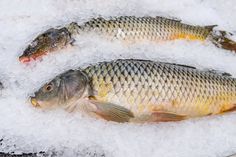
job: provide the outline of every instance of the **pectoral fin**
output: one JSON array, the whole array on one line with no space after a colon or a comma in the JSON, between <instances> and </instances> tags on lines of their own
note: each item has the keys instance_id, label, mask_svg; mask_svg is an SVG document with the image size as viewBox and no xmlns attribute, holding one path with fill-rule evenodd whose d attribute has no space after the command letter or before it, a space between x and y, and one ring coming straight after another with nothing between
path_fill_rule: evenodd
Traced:
<instances>
[{"instance_id":1,"label":"pectoral fin","mask_svg":"<svg viewBox=\"0 0 236 157\"><path fill-rule=\"evenodd\" d=\"M96 106L96 108L93 112L95 113L99 116L106 120L110 121L121 122L127 122L132 118L134 117L133 113L129 110L121 106L119 106L115 104L104 102L95 101L91 101L92 104Z\"/></svg>"},{"instance_id":2,"label":"pectoral fin","mask_svg":"<svg viewBox=\"0 0 236 157\"><path fill-rule=\"evenodd\" d=\"M166 112L155 112L153 113L152 114L150 120L154 122L163 122L176 121L180 121L186 119L186 116L184 115L179 115L174 113Z\"/></svg>"}]
</instances>

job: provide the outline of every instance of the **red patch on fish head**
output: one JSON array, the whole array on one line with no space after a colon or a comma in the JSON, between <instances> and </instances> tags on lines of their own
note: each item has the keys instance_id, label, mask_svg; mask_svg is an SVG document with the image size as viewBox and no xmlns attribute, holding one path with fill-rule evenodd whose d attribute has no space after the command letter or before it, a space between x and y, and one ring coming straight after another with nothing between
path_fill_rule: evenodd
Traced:
<instances>
[{"instance_id":1,"label":"red patch on fish head","mask_svg":"<svg viewBox=\"0 0 236 157\"><path fill-rule=\"evenodd\" d=\"M22 63L29 63L29 62L42 59L42 55L43 56L47 54L47 51L39 51L35 53L34 53L29 56L25 56L23 55L19 57L19 61Z\"/></svg>"}]
</instances>

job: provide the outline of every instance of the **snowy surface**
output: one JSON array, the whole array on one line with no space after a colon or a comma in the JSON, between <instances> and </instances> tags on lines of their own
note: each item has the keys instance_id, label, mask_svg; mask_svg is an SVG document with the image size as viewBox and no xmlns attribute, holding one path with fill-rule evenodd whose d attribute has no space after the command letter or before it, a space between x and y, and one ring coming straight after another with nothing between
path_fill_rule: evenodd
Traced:
<instances>
[{"instance_id":1,"label":"snowy surface","mask_svg":"<svg viewBox=\"0 0 236 157\"><path fill-rule=\"evenodd\" d=\"M42 62L37 62L27 66L18 63L18 57L29 42L38 34L49 28L75 21L80 23L92 17L102 16L106 17L120 15L133 15L140 16L145 15L175 17L182 20L186 23L198 25L207 25L218 24L218 29L236 32L236 0L230 0L128 0L89 0L53 0L0 0L0 79L6 87L0 98L0 137L1 141L0 151L20 153L24 152L57 151L60 156L111 156L118 157L123 156L134 157L145 156L150 157L154 156L173 157L222 157L236 153L236 112L227 115L202 118L173 123L147 124L143 125L131 124L121 124L86 118L78 114L69 114L61 110L51 111L43 111L33 108L28 101L27 97L43 84L58 74L71 68L82 67L95 62L120 58L140 58L192 65L202 69L211 68L230 73L236 77L236 55L227 51L216 48L213 44L209 43L178 41L156 44L145 43L128 46L123 45L118 42L111 43L94 37L82 37L78 39L77 46L53 55L46 56Z\"/></svg>"}]
</instances>

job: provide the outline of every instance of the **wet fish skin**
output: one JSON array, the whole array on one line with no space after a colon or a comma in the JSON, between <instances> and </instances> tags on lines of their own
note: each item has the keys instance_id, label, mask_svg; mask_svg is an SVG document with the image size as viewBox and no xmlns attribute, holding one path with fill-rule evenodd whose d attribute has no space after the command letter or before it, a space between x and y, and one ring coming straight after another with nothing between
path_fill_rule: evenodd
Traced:
<instances>
[{"instance_id":1,"label":"wet fish skin","mask_svg":"<svg viewBox=\"0 0 236 157\"><path fill-rule=\"evenodd\" d=\"M73 44L74 38L83 34L94 33L95 35L99 35L110 40L117 40L124 41L128 43L133 43L143 41L153 41L155 42L173 40L177 39L198 40L203 41L207 39L213 43L217 46L225 49L230 50L236 51L236 42L229 39L227 36L225 31L213 31L213 28L217 25L207 26L196 26L185 24L180 21L166 18L162 17L146 17L124 16L119 17L112 17L107 19L99 17L100 18L94 18L80 25L74 22L60 29L55 29L53 28L48 30L34 39L32 43L28 47L20 57L20 61L25 62L33 60L29 58L37 59L38 57L48 53L54 52L60 49L66 48L68 46Z\"/></svg>"},{"instance_id":2,"label":"wet fish skin","mask_svg":"<svg viewBox=\"0 0 236 157\"><path fill-rule=\"evenodd\" d=\"M77 23L72 23L67 27L69 31L73 34L80 34L90 32L94 32L108 37L112 39L125 40L151 40L156 41L171 40L183 38L188 39L195 40L205 40L209 34L212 30L213 26L211 27L207 27L193 26L181 23L180 21L161 17L145 17L125 16L120 17L116 17L108 19L101 18L94 18L87 22L82 25L78 25Z\"/></svg>"},{"instance_id":3,"label":"wet fish skin","mask_svg":"<svg viewBox=\"0 0 236 157\"><path fill-rule=\"evenodd\" d=\"M191 67L166 63L140 60L117 60L109 62L102 62L88 67L82 70L70 70L58 76L50 82L45 85L35 93L33 99L37 100L39 106L42 108L50 106L62 107L67 110L72 111L77 109L92 113L107 120L111 120L121 122L131 121L136 122L145 122L174 121L181 120L193 117L197 117L218 114L235 109L236 99L236 79L231 77L206 71L200 71ZM52 93L44 92L48 84L54 84L57 82Z\"/></svg>"}]
</instances>

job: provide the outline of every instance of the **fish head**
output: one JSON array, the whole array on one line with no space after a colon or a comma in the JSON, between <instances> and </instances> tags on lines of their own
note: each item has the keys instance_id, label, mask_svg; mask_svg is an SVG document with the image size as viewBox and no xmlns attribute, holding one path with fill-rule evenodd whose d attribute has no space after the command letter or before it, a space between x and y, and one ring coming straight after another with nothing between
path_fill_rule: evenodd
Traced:
<instances>
[{"instance_id":1,"label":"fish head","mask_svg":"<svg viewBox=\"0 0 236 157\"><path fill-rule=\"evenodd\" d=\"M22 55L19 58L20 62L24 63L29 62L32 60L35 60L48 53L54 52L60 49L62 49L69 45L74 41L71 36L71 34L68 30L66 27L58 29L53 28L49 29L35 38L28 46L24 51Z\"/></svg>"},{"instance_id":2,"label":"fish head","mask_svg":"<svg viewBox=\"0 0 236 157\"><path fill-rule=\"evenodd\" d=\"M85 96L86 90L88 87L88 80L85 74L79 70L70 70L56 77L51 81L42 86L39 90L34 93L34 96L30 97L32 105L36 107L44 108L45 109L49 109L66 106L71 104Z\"/></svg>"}]
</instances>

